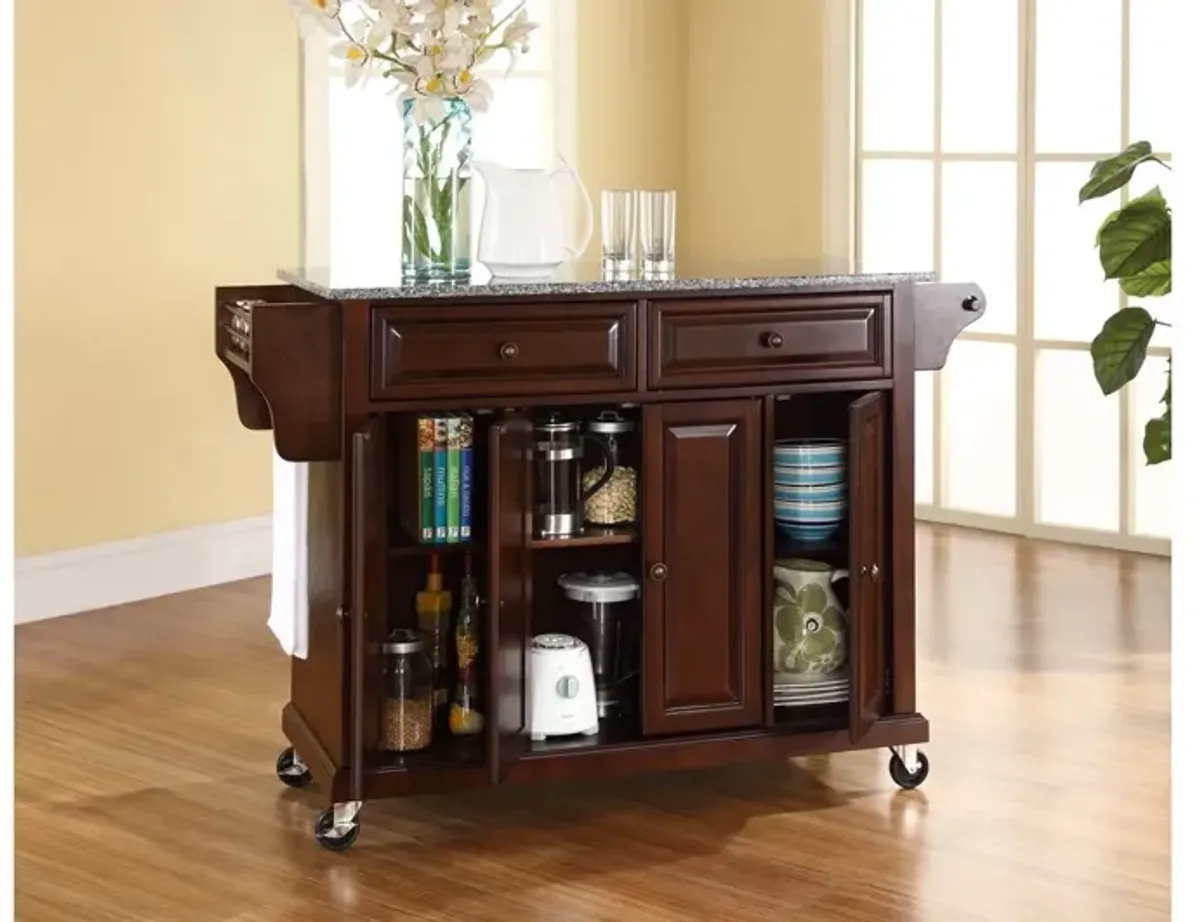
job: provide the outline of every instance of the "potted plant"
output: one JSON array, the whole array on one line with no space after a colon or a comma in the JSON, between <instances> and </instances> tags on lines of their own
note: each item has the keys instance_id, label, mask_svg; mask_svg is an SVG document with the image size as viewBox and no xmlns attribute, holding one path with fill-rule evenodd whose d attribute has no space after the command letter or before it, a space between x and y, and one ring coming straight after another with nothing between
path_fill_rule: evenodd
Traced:
<instances>
[{"instance_id":1,"label":"potted plant","mask_svg":"<svg viewBox=\"0 0 1200 922\"><path fill-rule=\"evenodd\" d=\"M501 50L509 52L511 73L519 53L527 53L536 24L529 19L524 0L513 3L503 0L290 0L306 24L315 24L337 39L330 51L343 65L347 85L356 86L378 76L392 81L404 122L402 270L410 278L455 280L469 278L471 255L470 235L471 112L485 112L492 97L492 89L477 71Z\"/></svg>"},{"instance_id":2,"label":"potted plant","mask_svg":"<svg viewBox=\"0 0 1200 922\"><path fill-rule=\"evenodd\" d=\"M1158 186L1130 201L1104 219L1097 233L1096 247L1106 279L1118 279L1122 291L1132 297L1161 297L1171 292L1171 212ZM1130 305L1110 316L1090 346L1096 380L1106 396L1115 393L1138 376L1157 326L1168 326L1143 307ZM1152 162L1165 167L1148 142L1138 141L1113 157L1096 162L1087 181L1079 191L1079 203L1111 194L1128 184L1138 166ZM1148 464L1161 463L1171 458L1171 366L1168 358L1167 380L1162 400L1163 412L1146 423L1142 448Z\"/></svg>"}]
</instances>

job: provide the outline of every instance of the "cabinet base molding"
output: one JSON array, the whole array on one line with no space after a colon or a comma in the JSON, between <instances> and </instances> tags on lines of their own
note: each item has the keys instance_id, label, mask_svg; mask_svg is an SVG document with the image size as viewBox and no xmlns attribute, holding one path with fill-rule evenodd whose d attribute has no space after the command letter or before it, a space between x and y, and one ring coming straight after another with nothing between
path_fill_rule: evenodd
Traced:
<instances>
[{"instance_id":1,"label":"cabinet base molding","mask_svg":"<svg viewBox=\"0 0 1200 922\"><path fill-rule=\"evenodd\" d=\"M265 575L271 572L271 515L264 515L15 559L15 619L18 624L59 617Z\"/></svg>"}]
</instances>

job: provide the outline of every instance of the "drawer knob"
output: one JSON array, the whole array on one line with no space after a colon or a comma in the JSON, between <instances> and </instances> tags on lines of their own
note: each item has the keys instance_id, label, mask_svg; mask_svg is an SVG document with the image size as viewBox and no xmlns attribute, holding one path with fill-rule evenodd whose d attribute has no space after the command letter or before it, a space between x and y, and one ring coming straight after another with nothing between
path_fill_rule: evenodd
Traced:
<instances>
[{"instance_id":1,"label":"drawer knob","mask_svg":"<svg viewBox=\"0 0 1200 922\"><path fill-rule=\"evenodd\" d=\"M649 572L652 579L656 581L664 581L667 575L667 568L665 564L661 563L657 563L652 565Z\"/></svg>"},{"instance_id":2,"label":"drawer knob","mask_svg":"<svg viewBox=\"0 0 1200 922\"><path fill-rule=\"evenodd\" d=\"M764 338L766 346L773 349L777 349L782 347L784 342L783 336L777 332L768 332Z\"/></svg>"},{"instance_id":3,"label":"drawer knob","mask_svg":"<svg viewBox=\"0 0 1200 922\"><path fill-rule=\"evenodd\" d=\"M515 343L507 342L500 347L499 353L502 359L509 360L516 358L519 353L518 347Z\"/></svg>"}]
</instances>

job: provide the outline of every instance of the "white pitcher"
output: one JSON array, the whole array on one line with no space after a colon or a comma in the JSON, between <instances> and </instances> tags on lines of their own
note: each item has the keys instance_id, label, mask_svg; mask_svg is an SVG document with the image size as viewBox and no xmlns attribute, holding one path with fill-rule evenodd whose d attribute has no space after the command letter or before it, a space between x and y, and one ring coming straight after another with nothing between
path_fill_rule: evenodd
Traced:
<instances>
[{"instance_id":1,"label":"white pitcher","mask_svg":"<svg viewBox=\"0 0 1200 922\"><path fill-rule=\"evenodd\" d=\"M477 259L498 278L542 278L552 276L560 265L569 258L578 258L590 241L593 231L592 203L578 173L559 155L558 164L553 170L508 168L491 161L477 160L472 164L483 179L486 187ZM584 201L585 233L574 247L566 242L566 212L560 198L561 184L556 189L554 179L564 175L573 179Z\"/></svg>"},{"instance_id":2,"label":"white pitcher","mask_svg":"<svg viewBox=\"0 0 1200 922\"><path fill-rule=\"evenodd\" d=\"M773 606L775 672L781 674L815 677L837 673L846 664L848 653L848 630L847 615L833 588L834 584L849 577L848 570L834 568L827 563L799 558L777 559L774 566L775 596Z\"/></svg>"}]
</instances>

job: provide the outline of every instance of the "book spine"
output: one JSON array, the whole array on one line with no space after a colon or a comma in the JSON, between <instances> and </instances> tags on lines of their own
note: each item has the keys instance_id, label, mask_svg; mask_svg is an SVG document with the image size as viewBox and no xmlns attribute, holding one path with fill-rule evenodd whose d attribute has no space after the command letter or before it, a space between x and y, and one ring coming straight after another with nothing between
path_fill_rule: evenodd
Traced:
<instances>
[{"instance_id":1,"label":"book spine","mask_svg":"<svg viewBox=\"0 0 1200 922\"><path fill-rule=\"evenodd\" d=\"M435 417L434 422L435 437L434 452L434 543L445 543L447 538L447 426L445 417Z\"/></svg>"},{"instance_id":2,"label":"book spine","mask_svg":"<svg viewBox=\"0 0 1200 922\"><path fill-rule=\"evenodd\" d=\"M447 419L447 543L459 543L460 527L460 417L452 416Z\"/></svg>"},{"instance_id":3,"label":"book spine","mask_svg":"<svg viewBox=\"0 0 1200 922\"><path fill-rule=\"evenodd\" d=\"M473 482L473 443L474 421L471 415L465 413L460 422L460 470L461 474L460 495L460 537L463 542L470 542L472 535L471 518Z\"/></svg>"},{"instance_id":4,"label":"book spine","mask_svg":"<svg viewBox=\"0 0 1200 922\"><path fill-rule=\"evenodd\" d=\"M434 445L435 441L434 420L429 417L420 417L417 421L417 442L419 478L418 491L419 541L431 543L434 539Z\"/></svg>"}]
</instances>

